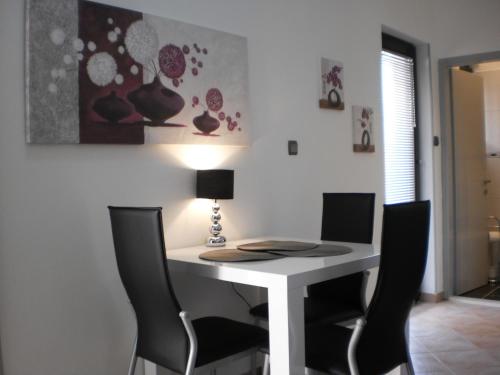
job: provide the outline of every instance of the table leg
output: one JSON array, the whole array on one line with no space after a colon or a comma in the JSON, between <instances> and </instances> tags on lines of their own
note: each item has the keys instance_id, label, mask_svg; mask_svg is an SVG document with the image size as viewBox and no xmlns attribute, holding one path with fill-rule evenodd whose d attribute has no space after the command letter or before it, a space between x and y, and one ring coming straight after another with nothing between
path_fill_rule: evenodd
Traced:
<instances>
[{"instance_id":1,"label":"table leg","mask_svg":"<svg viewBox=\"0 0 500 375\"><path fill-rule=\"evenodd\" d=\"M281 285L270 287L268 291L269 309L270 360L271 368L271 375L304 375L305 371L304 318L304 301L303 288L289 289L285 282Z\"/></svg>"}]
</instances>

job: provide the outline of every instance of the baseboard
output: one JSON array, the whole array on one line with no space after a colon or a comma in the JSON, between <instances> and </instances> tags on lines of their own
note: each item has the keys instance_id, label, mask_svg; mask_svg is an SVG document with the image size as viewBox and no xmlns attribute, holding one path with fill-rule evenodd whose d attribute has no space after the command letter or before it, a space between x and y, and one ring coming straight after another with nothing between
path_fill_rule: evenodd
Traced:
<instances>
[{"instance_id":1,"label":"baseboard","mask_svg":"<svg viewBox=\"0 0 500 375\"><path fill-rule=\"evenodd\" d=\"M421 293L420 296L419 300L423 302L437 303L443 301L444 299L444 292L441 292L436 294L430 293Z\"/></svg>"}]
</instances>

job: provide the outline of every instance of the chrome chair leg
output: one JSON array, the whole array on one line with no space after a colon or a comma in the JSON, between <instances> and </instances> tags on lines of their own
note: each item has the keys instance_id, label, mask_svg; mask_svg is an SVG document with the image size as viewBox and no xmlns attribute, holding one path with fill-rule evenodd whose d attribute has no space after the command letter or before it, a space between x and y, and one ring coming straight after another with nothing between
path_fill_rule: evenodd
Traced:
<instances>
[{"instance_id":1,"label":"chrome chair leg","mask_svg":"<svg viewBox=\"0 0 500 375\"><path fill-rule=\"evenodd\" d=\"M190 342L189 349L189 353L188 362L186 368L185 375L193 375L195 371L195 364L197 356L198 347L198 343L195 331L190 318L189 314L185 311L180 311L179 315L185 328ZM215 375L215 370L211 370L210 374Z\"/></svg>"},{"instance_id":2,"label":"chrome chair leg","mask_svg":"<svg viewBox=\"0 0 500 375\"><path fill-rule=\"evenodd\" d=\"M135 336L132 354L129 366L128 375L134 375L137 361L137 357L136 353L137 349L137 335Z\"/></svg>"},{"instance_id":3,"label":"chrome chair leg","mask_svg":"<svg viewBox=\"0 0 500 375\"><path fill-rule=\"evenodd\" d=\"M358 366L356 357L356 353L357 345L362 333L363 329L366 324L365 318L361 318L357 320L356 325L353 332L349 342L348 351L348 362L351 375L359 375Z\"/></svg>"},{"instance_id":4,"label":"chrome chair leg","mask_svg":"<svg viewBox=\"0 0 500 375\"><path fill-rule=\"evenodd\" d=\"M270 375L270 356L269 354L265 354L263 368L263 375Z\"/></svg>"},{"instance_id":5,"label":"chrome chair leg","mask_svg":"<svg viewBox=\"0 0 500 375\"><path fill-rule=\"evenodd\" d=\"M409 375L415 375L415 373L414 368L412 363L411 358L408 358L408 363L407 361L405 365L406 371L406 373Z\"/></svg>"}]
</instances>

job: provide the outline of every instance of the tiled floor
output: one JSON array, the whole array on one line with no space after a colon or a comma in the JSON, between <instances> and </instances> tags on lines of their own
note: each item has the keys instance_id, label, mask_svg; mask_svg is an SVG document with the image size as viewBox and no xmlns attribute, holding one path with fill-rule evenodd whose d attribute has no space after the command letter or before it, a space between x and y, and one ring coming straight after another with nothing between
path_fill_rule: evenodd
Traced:
<instances>
[{"instance_id":1,"label":"tiled floor","mask_svg":"<svg viewBox=\"0 0 500 375\"><path fill-rule=\"evenodd\" d=\"M498 284L488 284L482 287L478 288L466 293L462 294L462 296L485 299L494 300L499 300L500 302L500 284L496 283Z\"/></svg>"},{"instance_id":2,"label":"tiled floor","mask_svg":"<svg viewBox=\"0 0 500 375\"><path fill-rule=\"evenodd\" d=\"M416 374L421 375L455 374L460 375L500 375L500 308L490 307L452 302L443 302L437 304L421 303L413 309L410 324L410 350Z\"/></svg>"}]
</instances>

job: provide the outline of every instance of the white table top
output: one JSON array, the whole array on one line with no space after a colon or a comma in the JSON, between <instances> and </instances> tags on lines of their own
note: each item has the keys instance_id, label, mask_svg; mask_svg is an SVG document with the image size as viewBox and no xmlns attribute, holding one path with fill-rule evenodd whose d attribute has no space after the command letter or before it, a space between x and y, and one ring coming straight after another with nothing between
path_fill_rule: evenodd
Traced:
<instances>
[{"instance_id":1,"label":"white table top","mask_svg":"<svg viewBox=\"0 0 500 375\"><path fill-rule=\"evenodd\" d=\"M170 270L191 273L199 276L263 287L269 287L279 282L285 282L288 288L295 288L308 285L379 266L379 253L372 245L355 243L346 243L286 238L266 237L231 241L226 244L226 249L236 248L237 245L266 240L280 240L338 244L350 247L354 250L349 254L325 257L289 257L272 260L245 262L219 262L202 260L198 257L202 253L217 248L209 248L203 245L171 250L167 250L168 265Z\"/></svg>"}]
</instances>

